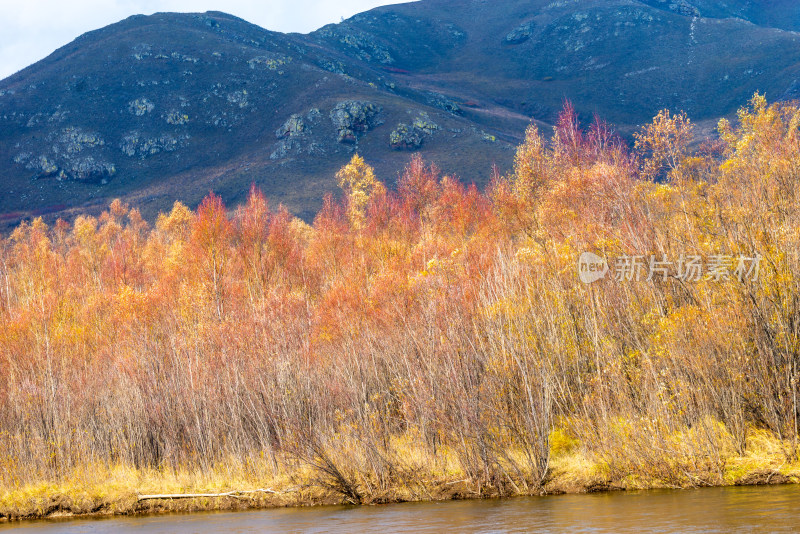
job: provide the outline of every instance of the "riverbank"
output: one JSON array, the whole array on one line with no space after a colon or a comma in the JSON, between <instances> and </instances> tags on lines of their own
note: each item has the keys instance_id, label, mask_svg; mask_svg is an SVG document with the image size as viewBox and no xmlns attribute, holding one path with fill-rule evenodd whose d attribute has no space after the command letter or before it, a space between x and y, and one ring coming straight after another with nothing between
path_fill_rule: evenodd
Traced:
<instances>
[{"instance_id":1,"label":"riverbank","mask_svg":"<svg viewBox=\"0 0 800 534\"><path fill-rule=\"evenodd\" d=\"M72 476L60 483L45 482L14 488L0 488L0 522L12 522L31 519L233 510L344 504L352 504L352 500L331 480L309 465L292 464L294 469L279 469L276 474L273 462L239 462L234 460L207 470L165 470L135 469L123 466L92 466L74 472ZM421 458L419 450L406 449L406 459L418 475L414 480L399 475L394 483L382 487L362 478L357 489L363 505L401 502L500 498L516 496L712 486L800 484L800 462L787 463L781 453L780 442L766 432L755 432L749 438L747 455L725 457L723 470L715 473L703 468L687 474L683 483L652 478L645 473L632 472L619 476L580 447L565 445L558 435L554 436L550 474L543 486L536 487L513 477L494 485L471 482L459 467L454 456L444 451L436 458ZM228 492L242 492L220 497L145 499L140 496L158 494L219 494Z\"/></svg>"}]
</instances>

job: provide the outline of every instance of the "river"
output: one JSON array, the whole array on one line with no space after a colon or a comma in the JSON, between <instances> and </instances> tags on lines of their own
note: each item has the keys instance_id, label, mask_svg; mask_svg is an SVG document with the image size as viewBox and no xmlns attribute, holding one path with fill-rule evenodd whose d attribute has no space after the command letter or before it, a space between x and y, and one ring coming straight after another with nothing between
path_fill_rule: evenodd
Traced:
<instances>
[{"instance_id":1,"label":"river","mask_svg":"<svg viewBox=\"0 0 800 534\"><path fill-rule=\"evenodd\" d=\"M359 507L330 507L277 509L257 511L186 514L98 519L49 520L0 525L0 532L13 529L25 534L144 533L207 534L221 532L228 534L258 533L375 533L386 534L398 532L443 534L449 532L471 533L572 532L600 533L633 532L729 533L734 532L800 532L800 485L716 488L604 493L477 501L454 501L435 503L412 503Z\"/></svg>"}]
</instances>

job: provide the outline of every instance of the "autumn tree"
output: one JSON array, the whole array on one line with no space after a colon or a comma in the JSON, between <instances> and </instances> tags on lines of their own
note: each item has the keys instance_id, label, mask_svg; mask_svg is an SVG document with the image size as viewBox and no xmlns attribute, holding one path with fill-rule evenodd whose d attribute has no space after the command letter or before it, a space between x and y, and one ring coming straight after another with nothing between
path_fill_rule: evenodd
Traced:
<instances>
[{"instance_id":1,"label":"autumn tree","mask_svg":"<svg viewBox=\"0 0 800 534\"><path fill-rule=\"evenodd\" d=\"M635 148L645 155L641 174L648 179L658 179L669 175L679 169L688 154L690 144L694 134L694 126L684 111L673 115L666 109L659 112L650 124L642 127L638 132L634 133L635 143Z\"/></svg>"},{"instance_id":2,"label":"autumn tree","mask_svg":"<svg viewBox=\"0 0 800 534\"><path fill-rule=\"evenodd\" d=\"M198 256L201 272L206 277L215 313L218 319L222 319L225 311L225 279L231 257L231 242L233 227L221 198L211 192L201 203L191 224L190 249Z\"/></svg>"},{"instance_id":3,"label":"autumn tree","mask_svg":"<svg viewBox=\"0 0 800 534\"><path fill-rule=\"evenodd\" d=\"M348 217L353 228L360 229L364 227L366 208L371 197L385 190L384 185L375 178L374 169L367 164L362 157L356 154L349 163L337 172L336 177L340 186L345 192L348 203Z\"/></svg>"}]
</instances>

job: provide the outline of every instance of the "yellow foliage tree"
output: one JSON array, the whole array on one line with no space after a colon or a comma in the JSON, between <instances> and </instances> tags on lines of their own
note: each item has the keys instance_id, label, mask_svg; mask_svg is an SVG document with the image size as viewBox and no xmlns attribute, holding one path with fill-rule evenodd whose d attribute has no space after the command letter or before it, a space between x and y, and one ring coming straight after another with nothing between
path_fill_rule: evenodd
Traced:
<instances>
[{"instance_id":1,"label":"yellow foliage tree","mask_svg":"<svg viewBox=\"0 0 800 534\"><path fill-rule=\"evenodd\" d=\"M157 219L156 228L163 233L173 236L179 236L183 237L188 233L188 229L193 217L193 213L183 203L176 201L169 215L164 214L160 214Z\"/></svg>"},{"instance_id":2,"label":"yellow foliage tree","mask_svg":"<svg viewBox=\"0 0 800 534\"><path fill-rule=\"evenodd\" d=\"M336 175L339 185L345 192L348 199L348 217L353 228L358 229L363 228L365 219L366 208L370 199L375 195L385 191L385 186L375 178L374 169L367 164L362 157L356 154L347 165L340 169Z\"/></svg>"},{"instance_id":3,"label":"yellow foliage tree","mask_svg":"<svg viewBox=\"0 0 800 534\"><path fill-rule=\"evenodd\" d=\"M545 182L547 173L547 159L543 140L536 126L531 124L527 129L524 143L517 150L514 162L514 182L513 189L514 195L522 201L529 202L535 198Z\"/></svg>"},{"instance_id":4,"label":"yellow foliage tree","mask_svg":"<svg viewBox=\"0 0 800 534\"><path fill-rule=\"evenodd\" d=\"M643 177L651 179L657 178L664 172L671 173L680 167L688 153L688 146L693 137L694 126L684 111L673 115L668 109L661 110L650 124L646 125L638 132L634 133L635 143L635 148L650 155L644 160L642 172Z\"/></svg>"}]
</instances>

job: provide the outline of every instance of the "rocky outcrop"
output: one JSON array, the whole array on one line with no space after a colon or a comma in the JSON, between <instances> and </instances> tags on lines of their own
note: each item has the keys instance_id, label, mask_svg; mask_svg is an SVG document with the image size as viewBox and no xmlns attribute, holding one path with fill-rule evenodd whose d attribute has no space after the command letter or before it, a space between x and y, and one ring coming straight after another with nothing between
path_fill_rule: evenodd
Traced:
<instances>
[{"instance_id":1,"label":"rocky outcrop","mask_svg":"<svg viewBox=\"0 0 800 534\"><path fill-rule=\"evenodd\" d=\"M273 55L272 57L268 56L260 56L253 58L248 61L248 64L251 69L255 69L258 67L265 68L269 70L278 71L282 74L281 68L291 62L291 58L281 55Z\"/></svg>"},{"instance_id":2,"label":"rocky outcrop","mask_svg":"<svg viewBox=\"0 0 800 534\"><path fill-rule=\"evenodd\" d=\"M420 148L423 143L423 135L416 129L406 124L401 123L390 133L390 144L393 149L400 150L415 150Z\"/></svg>"},{"instance_id":3,"label":"rocky outcrop","mask_svg":"<svg viewBox=\"0 0 800 534\"><path fill-rule=\"evenodd\" d=\"M411 125L401 123L391 132L389 141L392 148L396 150L416 150L422 147L425 137L433 134L439 127L436 123L432 122L427 114L423 112L415 119Z\"/></svg>"},{"instance_id":4,"label":"rocky outcrop","mask_svg":"<svg viewBox=\"0 0 800 534\"><path fill-rule=\"evenodd\" d=\"M698 17L701 15L699 9L685 0L679 0L681 1L674 2L669 5L670 10L685 16Z\"/></svg>"},{"instance_id":5,"label":"rocky outcrop","mask_svg":"<svg viewBox=\"0 0 800 534\"><path fill-rule=\"evenodd\" d=\"M454 115L461 115L463 112L459 105L455 102L444 95L434 92L430 92L428 99L428 103L433 106L448 112Z\"/></svg>"},{"instance_id":6,"label":"rocky outcrop","mask_svg":"<svg viewBox=\"0 0 800 534\"><path fill-rule=\"evenodd\" d=\"M270 156L270 160L282 160L292 156L300 155L304 153L320 155L326 153L319 143L314 142L312 134L312 128L319 120L322 115L319 109L313 108L304 115L296 114L291 115L281 127L276 130L275 135L279 140L274 147Z\"/></svg>"},{"instance_id":7,"label":"rocky outcrop","mask_svg":"<svg viewBox=\"0 0 800 534\"><path fill-rule=\"evenodd\" d=\"M114 164L103 160L98 160L89 155L78 158L59 158L55 156L40 155L36 156L29 153L21 153L14 158L15 163L24 164L26 169L34 171L37 179L50 178L55 178L59 180L72 180L84 182L105 183L117 172Z\"/></svg>"},{"instance_id":8,"label":"rocky outcrop","mask_svg":"<svg viewBox=\"0 0 800 534\"><path fill-rule=\"evenodd\" d=\"M179 149L188 140L188 136L184 135L176 137L169 134L165 134L157 137L145 137L136 132L132 132L123 138L119 149L126 155L130 157L138 157L141 159L145 159L150 156L163 152L172 152Z\"/></svg>"},{"instance_id":9,"label":"rocky outcrop","mask_svg":"<svg viewBox=\"0 0 800 534\"><path fill-rule=\"evenodd\" d=\"M136 116L143 116L149 113L153 110L155 106L151 101L146 98L139 98L135 100L128 103L128 108L130 113Z\"/></svg>"},{"instance_id":10,"label":"rocky outcrop","mask_svg":"<svg viewBox=\"0 0 800 534\"><path fill-rule=\"evenodd\" d=\"M412 126L426 135L432 135L435 131L439 129L439 126L431 120L427 113L421 112L417 118L413 122Z\"/></svg>"},{"instance_id":11,"label":"rocky outcrop","mask_svg":"<svg viewBox=\"0 0 800 534\"><path fill-rule=\"evenodd\" d=\"M522 24L508 33L504 39L505 44L513 45L520 44L530 39L533 33L535 26L535 22L531 21Z\"/></svg>"},{"instance_id":12,"label":"rocky outcrop","mask_svg":"<svg viewBox=\"0 0 800 534\"><path fill-rule=\"evenodd\" d=\"M105 142L101 136L94 132L88 132L78 127L67 127L48 135L47 144L49 149L46 153L20 152L14 158L14 162L36 173L36 178L49 178L53 177L59 180L72 180L88 182L104 182L116 173L115 165L104 157Z\"/></svg>"},{"instance_id":13,"label":"rocky outcrop","mask_svg":"<svg viewBox=\"0 0 800 534\"><path fill-rule=\"evenodd\" d=\"M168 124L173 125L185 125L189 120L189 115L181 111L173 110L166 116L165 120Z\"/></svg>"},{"instance_id":14,"label":"rocky outcrop","mask_svg":"<svg viewBox=\"0 0 800 534\"><path fill-rule=\"evenodd\" d=\"M323 38L334 39L347 48L357 57L364 61L371 62L375 62L386 65L390 65L396 62L394 58L386 47L381 44L371 35L364 32L358 31L346 25L326 27L318 31L318 36Z\"/></svg>"},{"instance_id":15,"label":"rocky outcrop","mask_svg":"<svg viewBox=\"0 0 800 534\"><path fill-rule=\"evenodd\" d=\"M276 137L280 138L293 137L301 134L308 128L302 115L294 114L276 131Z\"/></svg>"},{"instance_id":16,"label":"rocky outcrop","mask_svg":"<svg viewBox=\"0 0 800 534\"><path fill-rule=\"evenodd\" d=\"M369 102L349 100L341 102L334 107L330 113L330 117L337 131L338 135L337 140L341 143L356 143L359 135L364 133L373 128L379 124L378 115L382 110L379 105Z\"/></svg>"}]
</instances>

